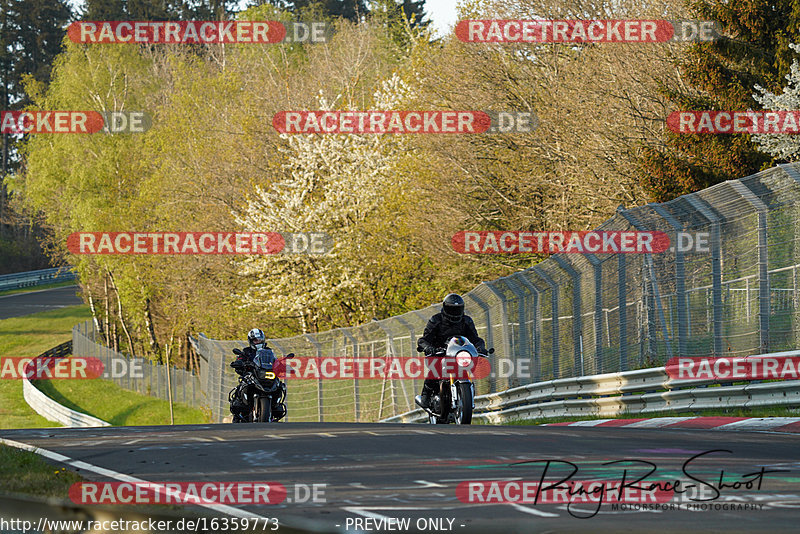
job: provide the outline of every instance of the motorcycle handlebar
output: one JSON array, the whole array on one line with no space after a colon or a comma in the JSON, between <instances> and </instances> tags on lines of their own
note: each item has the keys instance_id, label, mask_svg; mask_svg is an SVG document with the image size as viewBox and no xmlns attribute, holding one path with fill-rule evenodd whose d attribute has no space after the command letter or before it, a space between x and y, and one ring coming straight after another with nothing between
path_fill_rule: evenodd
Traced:
<instances>
[{"instance_id":1,"label":"motorcycle handlebar","mask_svg":"<svg viewBox=\"0 0 800 534\"><path fill-rule=\"evenodd\" d=\"M445 356L446 352L446 351L442 349L438 349L435 353L428 355L426 354L427 357L441 357ZM487 354L481 353L480 352L476 355L479 357L488 358L488 354L493 354L494 350L490 349Z\"/></svg>"},{"instance_id":2,"label":"motorcycle handlebar","mask_svg":"<svg viewBox=\"0 0 800 534\"><path fill-rule=\"evenodd\" d=\"M445 354L445 349L437 349L437 351L430 355L426 354L426 356L441 356ZM478 354L479 357L483 357L488 358L488 354L493 354L495 351L494 347L487 350L487 354L479 353ZM421 346L417 346L417 352L423 353L425 351Z\"/></svg>"}]
</instances>

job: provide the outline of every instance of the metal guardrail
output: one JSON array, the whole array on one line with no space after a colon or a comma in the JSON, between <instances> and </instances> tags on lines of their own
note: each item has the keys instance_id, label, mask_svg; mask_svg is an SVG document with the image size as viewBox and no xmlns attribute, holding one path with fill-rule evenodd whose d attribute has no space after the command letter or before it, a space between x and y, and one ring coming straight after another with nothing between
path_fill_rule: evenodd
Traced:
<instances>
[{"instance_id":1,"label":"metal guardrail","mask_svg":"<svg viewBox=\"0 0 800 534\"><path fill-rule=\"evenodd\" d=\"M482 393L494 393L531 383L613 373L662 365L672 357L743 356L800 348L800 245L800 162L779 166L662 203L622 209L596 229L602 231L654 231L666 233L675 249L653 254L602 253L556 254L528 269L482 283L464 295L467 313L473 318L479 335L497 351L489 358L494 370L504 362L513 364L513 370L478 380L475 387ZM414 409L414 395L421 390L422 380L385 379L297 380L291 385L287 405L293 421L377 421ZM416 342L438 305L361 325L270 340L277 353L329 358L416 357ZM197 338L197 351L208 360L208 399L215 421L228 414L227 391L236 384L236 376L227 365L232 347L241 346L241 341Z\"/></svg>"},{"instance_id":2,"label":"metal guardrail","mask_svg":"<svg viewBox=\"0 0 800 534\"><path fill-rule=\"evenodd\" d=\"M35 387L27 377L23 377L23 395L26 402L34 411L49 421L56 422L68 427L92 427L111 426L109 423L95 417L72 410L60 404ZM51 357L63 357L72 353L72 341L68 341L49 350L39 356L40 358Z\"/></svg>"},{"instance_id":3,"label":"metal guardrail","mask_svg":"<svg viewBox=\"0 0 800 534\"><path fill-rule=\"evenodd\" d=\"M76 280L76 273L62 268L47 269L2 275L0 275L0 291L29 287L58 282Z\"/></svg>"},{"instance_id":4,"label":"metal guardrail","mask_svg":"<svg viewBox=\"0 0 800 534\"><path fill-rule=\"evenodd\" d=\"M723 408L745 408L769 406L800 406L800 380L776 381L769 382L737 380L746 384L730 385L730 379L674 380L667 374L665 366L640 370L546 381L475 397L475 414L472 419L492 424L503 424L515 420L526 420L550 418L598 416L603 417L661 412L677 412L702 409ZM387 423L414 423L427 422L428 416L421 408L381 420ZM769 358L800 356L800 350L752 356L748 358Z\"/></svg>"}]
</instances>

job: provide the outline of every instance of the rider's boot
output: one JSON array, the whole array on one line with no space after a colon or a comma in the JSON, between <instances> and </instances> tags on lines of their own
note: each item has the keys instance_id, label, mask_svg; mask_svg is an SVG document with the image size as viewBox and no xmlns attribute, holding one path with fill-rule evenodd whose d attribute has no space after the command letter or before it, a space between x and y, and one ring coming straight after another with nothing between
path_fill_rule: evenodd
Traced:
<instances>
[{"instance_id":1,"label":"rider's boot","mask_svg":"<svg viewBox=\"0 0 800 534\"><path fill-rule=\"evenodd\" d=\"M431 397L433 393L431 389L427 387L423 387L422 394L415 397L415 403L425 410L429 410L431 406Z\"/></svg>"}]
</instances>

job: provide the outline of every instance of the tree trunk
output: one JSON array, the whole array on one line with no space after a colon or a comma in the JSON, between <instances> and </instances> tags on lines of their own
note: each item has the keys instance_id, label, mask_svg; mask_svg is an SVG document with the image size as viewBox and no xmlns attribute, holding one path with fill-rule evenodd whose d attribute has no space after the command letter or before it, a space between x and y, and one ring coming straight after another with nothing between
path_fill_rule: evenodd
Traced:
<instances>
[{"instance_id":1,"label":"tree trunk","mask_svg":"<svg viewBox=\"0 0 800 534\"><path fill-rule=\"evenodd\" d=\"M103 335L103 330L99 321L97 317L97 313L91 293L87 287L86 291L94 325L96 330L99 334Z\"/></svg>"},{"instance_id":2,"label":"tree trunk","mask_svg":"<svg viewBox=\"0 0 800 534\"><path fill-rule=\"evenodd\" d=\"M144 318L150 347L151 351L155 354L159 354L159 346L155 335L151 312L150 307L150 300L148 297L145 301Z\"/></svg>"},{"instance_id":3,"label":"tree trunk","mask_svg":"<svg viewBox=\"0 0 800 534\"><path fill-rule=\"evenodd\" d=\"M109 306L108 283L108 277L107 274L104 278L104 304L105 308L104 327L104 332L110 332L109 323ZM112 343L107 334L106 337L106 346L111 347Z\"/></svg>"},{"instance_id":4,"label":"tree trunk","mask_svg":"<svg viewBox=\"0 0 800 534\"><path fill-rule=\"evenodd\" d=\"M115 282L113 275L110 270L107 269L108 278L116 295L118 303L118 311L120 324L127 338L131 357L135 356L133 341L127 326L125 322L124 317L122 311L121 299L118 288Z\"/></svg>"},{"instance_id":5,"label":"tree trunk","mask_svg":"<svg viewBox=\"0 0 800 534\"><path fill-rule=\"evenodd\" d=\"M117 322L116 320L112 322L112 330L113 348L115 352L119 352L119 343L117 327Z\"/></svg>"}]
</instances>

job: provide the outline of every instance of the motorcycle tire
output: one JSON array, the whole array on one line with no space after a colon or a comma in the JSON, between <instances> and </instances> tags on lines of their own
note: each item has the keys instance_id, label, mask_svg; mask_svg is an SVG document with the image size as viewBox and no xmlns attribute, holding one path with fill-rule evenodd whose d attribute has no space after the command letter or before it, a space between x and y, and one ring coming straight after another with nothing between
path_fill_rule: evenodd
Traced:
<instances>
[{"instance_id":1,"label":"motorcycle tire","mask_svg":"<svg viewBox=\"0 0 800 534\"><path fill-rule=\"evenodd\" d=\"M257 422L270 422L271 418L271 412L270 399L267 397L259 397L257 400L256 414L256 418Z\"/></svg>"},{"instance_id":2,"label":"motorcycle tire","mask_svg":"<svg viewBox=\"0 0 800 534\"><path fill-rule=\"evenodd\" d=\"M458 384L458 393L457 406L454 415L456 424L471 424L473 412L473 396L471 384L462 382Z\"/></svg>"}]
</instances>

